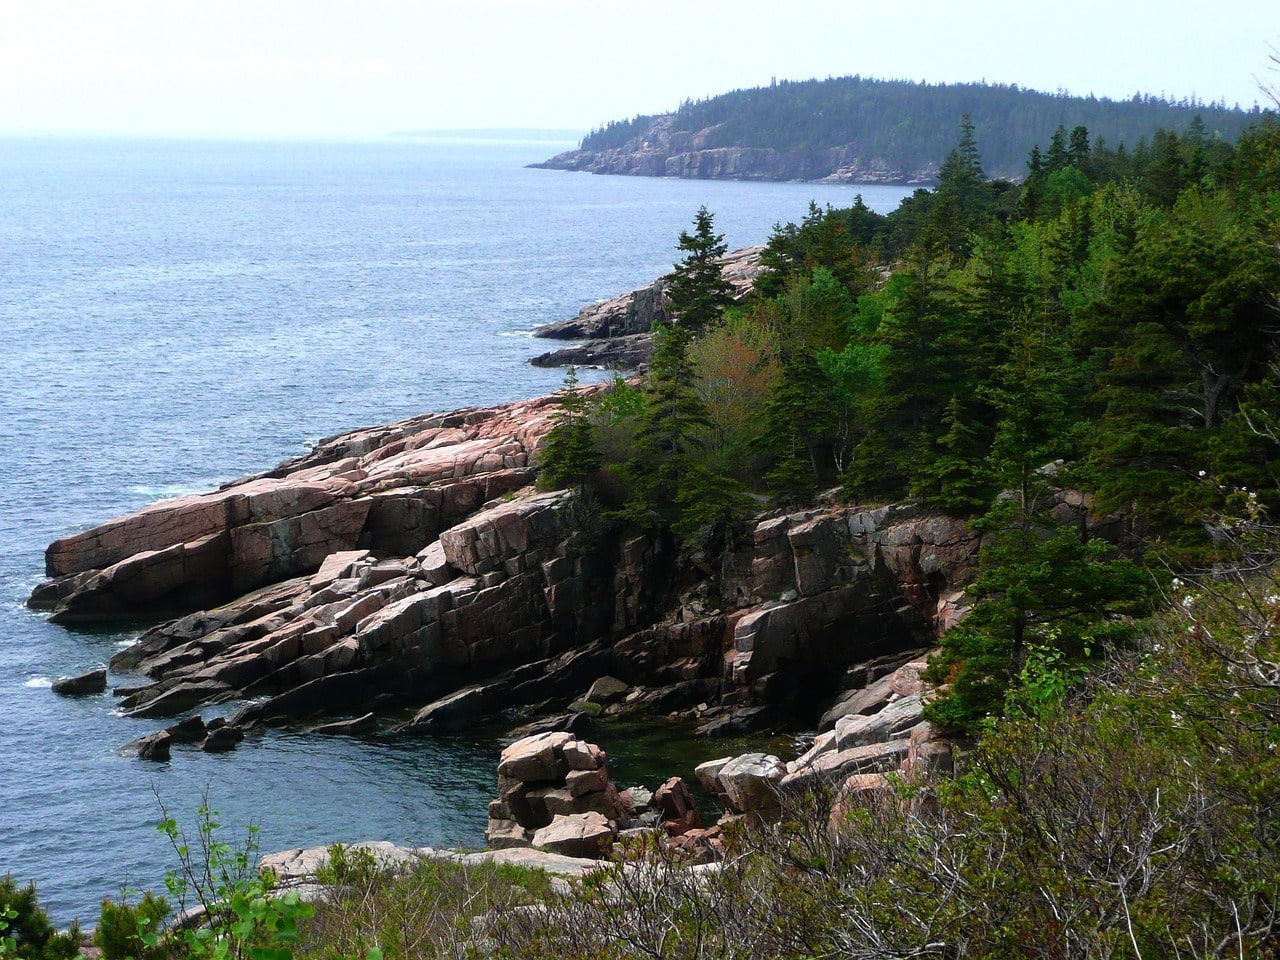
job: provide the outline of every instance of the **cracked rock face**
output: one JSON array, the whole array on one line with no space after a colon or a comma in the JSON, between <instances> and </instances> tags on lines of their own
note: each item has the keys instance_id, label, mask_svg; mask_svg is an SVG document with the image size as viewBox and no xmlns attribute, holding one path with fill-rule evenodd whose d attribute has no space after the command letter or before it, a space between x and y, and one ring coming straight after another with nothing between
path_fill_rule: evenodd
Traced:
<instances>
[{"instance_id":1,"label":"cracked rock face","mask_svg":"<svg viewBox=\"0 0 1280 960\"><path fill-rule=\"evenodd\" d=\"M418 733L461 727L508 710L553 714L585 701L604 714L699 710L715 729L746 731L793 711L844 704L829 720L872 709L912 688L919 676L900 676L892 689L843 677L851 666L931 646L939 627L964 613L959 592L971 576L980 538L957 521L930 516L911 506L833 506L755 520L727 567L720 603L672 589L674 559L660 539L617 530L582 543L580 505L568 492L535 492L536 449L557 407L551 397L497 407L426 416L330 438L304 457L210 493L161 502L50 545L47 559L54 581L37 589L31 602L65 621L189 611L148 631L111 661L111 670L141 673L145 681L117 691L123 710L142 717L176 717L210 704L253 699L230 719L239 730L311 717L350 718L364 731L379 722L365 714L389 704L419 711L397 729ZM549 793L539 801L551 811L565 806L564 798ZM589 793L583 782L572 784L570 800Z\"/></svg>"}]
</instances>

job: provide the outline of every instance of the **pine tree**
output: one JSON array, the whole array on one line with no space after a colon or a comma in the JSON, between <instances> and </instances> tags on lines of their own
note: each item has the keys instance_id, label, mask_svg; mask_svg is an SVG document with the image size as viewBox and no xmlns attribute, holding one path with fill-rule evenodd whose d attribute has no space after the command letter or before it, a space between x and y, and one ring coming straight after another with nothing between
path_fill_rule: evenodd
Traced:
<instances>
[{"instance_id":1,"label":"pine tree","mask_svg":"<svg viewBox=\"0 0 1280 960\"><path fill-rule=\"evenodd\" d=\"M557 395L558 410L553 416L553 426L539 446L538 460L540 466L539 485L546 489L577 488L580 495L585 495L588 485L602 465L602 458L595 444L594 429L588 417L586 399L578 388L579 383L575 367L570 364L566 372L563 386Z\"/></svg>"},{"instance_id":2,"label":"pine tree","mask_svg":"<svg viewBox=\"0 0 1280 960\"><path fill-rule=\"evenodd\" d=\"M711 427L708 415L696 388L696 372L689 355L691 332L676 323L663 323L655 331L655 344L643 390L644 406L639 418L636 454L628 466L633 493L622 517L643 526L668 525L678 519L679 511L676 501L682 479L692 455L701 445L698 433Z\"/></svg>"},{"instance_id":3,"label":"pine tree","mask_svg":"<svg viewBox=\"0 0 1280 960\"><path fill-rule=\"evenodd\" d=\"M681 327L695 334L719 320L724 310L732 301L732 287L724 277L721 260L727 249L722 234L714 234L714 218L704 205L696 212L693 233L682 231L678 240L678 248L686 254L675 266L666 288L670 313Z\"/></svg>"}]
</instances>

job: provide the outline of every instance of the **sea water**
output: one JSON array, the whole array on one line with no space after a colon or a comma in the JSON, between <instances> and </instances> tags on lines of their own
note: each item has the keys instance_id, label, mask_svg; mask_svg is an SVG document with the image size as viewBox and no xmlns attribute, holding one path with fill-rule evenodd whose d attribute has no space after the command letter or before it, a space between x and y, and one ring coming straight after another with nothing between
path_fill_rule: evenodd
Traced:
<instances>
[{"instance_id":1,"label":"sea water","mask_svg":"<svg viewBox=\"0 0 1280 960\"><path fill-rule=\"evenodd\" d=\"M165 497L207 489L303 452L324 435L434 410L507 401L554 391L562 373L531 368L526 358L554 345L527 337L532 326L573 316L584 305L651 281L676 260L675 239L705 203L731 248L765 241L773 224L802 218L810 201L849 206L857 192L882 213L895 207L906 189L615 178L525 169L571 144L488 139L400 139L355 143L283 143L0 139L0 872L35 882L55 921L95 921L101 897L158 884L176 861L155 826L165 808L190 828L205 797L234 836L254 821L264 850L371 839L438 845L480 845L501 741L493 728L430 738L320 738L289 731L269 732L222 756L176 749L169 763L153 764L121 756L118 747L165 724L121 717L111 696L63 699L50 692L50 680L102 665L145 624L79 630L52 626L22 603L43 574L43 550L49 541ZM611 743L603 741L625 772L628 745ZM636 770L662 767L648 756Z\"/></svg>"}]
</instances>

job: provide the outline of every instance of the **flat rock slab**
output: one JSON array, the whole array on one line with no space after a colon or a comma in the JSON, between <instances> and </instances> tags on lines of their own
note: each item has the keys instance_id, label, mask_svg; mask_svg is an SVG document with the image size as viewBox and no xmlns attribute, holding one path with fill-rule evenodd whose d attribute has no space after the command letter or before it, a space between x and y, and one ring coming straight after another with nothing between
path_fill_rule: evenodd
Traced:
<instances>
[{"instance_id":1,"label":"flat rock slab","mask_svg":"<svg viewBox=\"0 0 1280 960\"><path fill-rule=\"evenodd\" d=\"M477 865L487 863L506 864L532 869L541 869L551 874L570 877L581 876L601 868L602 862L528 848L517 848L467 853L460 851L427 847L405 847L386 841L365 841L344 846L348 850L361 850L370 853L378 864L387 869L399 868L418 859L439 859L466 865ZM297 848L263 855L258 868L272 870L279 882L293 886L311 880L329 861L329 846L318 846L309 848Z\"/></svg>"}]
</instances>

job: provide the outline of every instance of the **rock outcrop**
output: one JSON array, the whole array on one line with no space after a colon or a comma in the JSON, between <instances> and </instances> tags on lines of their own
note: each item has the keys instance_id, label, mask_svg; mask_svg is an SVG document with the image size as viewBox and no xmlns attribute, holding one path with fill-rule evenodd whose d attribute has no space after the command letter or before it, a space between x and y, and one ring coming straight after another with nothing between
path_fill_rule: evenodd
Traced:
<instances>
[{"instance_id":1,"label":"rock outcrop","mask_svg":"<svg viewBox=\"0 0 1280 960\"><path fill-rule=\"evenodd\" d=\"M134 513L54 542L46 552L47 575L55 579L35 590L29 605L51 611L54 622L93 621L161 607L195 609L221 603L291 577L314 574L331 556L364 549L404 558L430 545L442 531L475 512L483 503L528 485L534 474L532 457L538 438L546 431L554 406L549 397L502 407L463 410L345 434L324 441L308 455L211 493L158 502Z\"/></svg>"},{"instance_id":2,"label":"rock outcrop","mask_svg":"<svg viewBox=\"0 0 1280 960\"><path fill-rule=\"evenodd\" d=\"M665 276L645 286L584 308L571 320L542 325L534 331L534 336L547 339L584 341L573 346L548 352L531 359L533 366L556 367L572 364L635 368L647 362L652 351L651 331L654 325L669 321L665 291L670 276ZM740 300L750 292L755 279L763 269L761 261L762 245L729 251L721 260L724 275L731 285L734 298Z\"/></svg>"},{"instance_id":3,"label":"rock outcrop","mask_svg":"<svg viewBox=\"0 0 1280 960\"><path fill-rule=\"evenodd\" d=\"M553 402L545 398L494 408L419 418L328 439L307 456L208 494L166 501L51 545L47 562L56 579L33 594L32 605L51 606L56 620L151 616L177 606L197 609L149 630L111 660L112 671L141 674L143 680L115 690L122 710L139 717L178 717L212 704L247 700L207 748L228 748L254 726L319 718L340 723L332 732L368 731L390 707L418 710L399 729L426 734L502 713L516 722L541 716L552 729L586 729L592 715L689 712L708 734L741 733L795 715L815 722L838 699L824 726L882 706L897 690L878 682L933 643L940 629L964 611L960 592L972 573L981 538L958 521L931 515L909 505L831 506L756 519L725 564L715 603L661 538L613 529L584 537L577 499L566 492L539 493L531 487L538 441L549 427ZM130 578L123 571L164 567L166 576Z\"/></svg>"},{"instance_id":4,"label":"rock outcrop","mask_svg":"<svg viewBox=\"0 0 1280 960\"><path fill-rule=\"evenodd\" d=\"M840 183L921 184L935 180L940 170L933 164L917 169L905 169L884 158L867 156L859 143L816 149L799 148L788 150L739 146L709 146L708 141L715 128L699 131L673 131L674 114L652 117L647 125L621 147L601 150L570 150L529 166L545 169L591 172L597 174L715 179L783 181L802 180Z\"/></svg>"}]
</instances>

